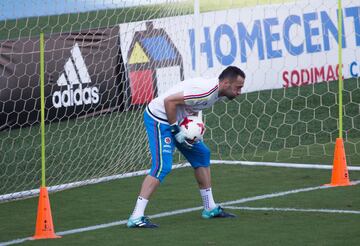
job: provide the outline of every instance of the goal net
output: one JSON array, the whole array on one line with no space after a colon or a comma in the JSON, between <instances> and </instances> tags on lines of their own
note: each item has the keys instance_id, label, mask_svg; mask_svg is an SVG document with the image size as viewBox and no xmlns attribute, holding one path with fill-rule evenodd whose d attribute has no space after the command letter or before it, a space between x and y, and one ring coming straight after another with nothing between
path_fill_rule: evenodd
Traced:
<instances>
[{"instance_id":1,"label":"goal net","mask_svg":"<svg viewBox=\"0 0 360 246\"><path fill-rule=\"evenodd\" d=\"M115 178L150 167L150 156L142 120L143 109L150 100L181 80L201 76L214 79L226 66L235 65L243 69L247 75L243 94L235 100L223 102L203 112L206 128L205 141L212 151L212 159L331 164L335 139L339 136L338 41L338 1L333 0L201 1L160 0L116 1L99 0L95 1L74 1L62 4L50 1L12 2L0 7L0 28L0 200L9 200L34 194L40 185L41 169L39 53L39 32L45 32L45 119L46 185L61 189ZM343 118L343 136L349 164L359 164L360 136L360 80L360 4L353 0L344 0L342 4L342 26ZM175 154L175 164L184 161L179 154Z\"/></svg>"}]
</instances>

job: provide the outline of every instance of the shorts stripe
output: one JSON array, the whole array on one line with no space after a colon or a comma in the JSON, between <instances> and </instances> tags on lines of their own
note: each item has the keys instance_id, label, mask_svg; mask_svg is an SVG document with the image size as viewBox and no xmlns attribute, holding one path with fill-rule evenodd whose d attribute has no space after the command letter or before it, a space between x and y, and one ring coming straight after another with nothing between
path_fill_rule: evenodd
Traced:
<instances>
[{"instance_id":1,"label":"shorts stripe","mask_svg":"<svg viewBox=\"0 0 360 246\"><path fill-rule=\"evenodd\" d=\"M156 177L159 177L163 168L163 164L162 151L161 134L160 127L160 123L157 123L158 137L158 146L157 150L159 150L158 153L160 163L160 167L157 171L156 173Z\"/></svg>"},{"instance_id":2,"label":"shorts stripe","mask_svg":"<svg viewBox=\"0 0 360 246\"><path fill-rule=\"evenodd\" d=\"M154 131L156 139L155 141L156 149L155 160L156 166L153 171L152 176L156 177L156 175L159 165L159 144L158 137L157 126L158 124L155 120L154 123Z\"/></svg>"}]
</instances>

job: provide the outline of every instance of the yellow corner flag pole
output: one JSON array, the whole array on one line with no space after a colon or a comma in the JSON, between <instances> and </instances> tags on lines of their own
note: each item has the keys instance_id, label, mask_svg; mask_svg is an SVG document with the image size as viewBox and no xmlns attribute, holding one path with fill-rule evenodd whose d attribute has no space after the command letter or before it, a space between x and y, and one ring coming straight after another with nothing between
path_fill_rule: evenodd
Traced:
<instances>
[{"instance_id":1,"label":"yellow corner flag pole","mask_svg":"<svg viewBox=\"0 0 360 246\"><path fill-rule=\"evenodd\" d=\"M35 231L34 239L41 239L60 238L55 234L54 229L48 192L46 186L45 179L45 108L44 77L45 70L44 55L44 34L42 31L40 34L40 89L41 111L41 175L41 183L37 214L36 226Z\"/></svg>"},{"instance_id":2,"label":"yellow corner flag pole","mask_svg":"<svg viewBox=\"0 0 360 246\"><path fill-rule=\"evenodd\" d=\"M343 36L342 25L343 24L342 17L342 7L341 0L338 0L338 74L338 85L339 89L338 93L339 97L339 103L338 101L339 107L339 136L336 140L334 153L333 166L332 172L331 183L326 185L335 186L346 186L351 185L346 161L346 157L343 139L343 99L342 95L343 91L342 58L342 40Z\"/></svg>"},{"instance_id":3,"label":"yellow corner flag pole","mask_svg":"<svg viewBox=\"0 0 360 246\"><path fill-rule=\"evenodd\" d=\"M343 139L343 99L342 95L343 91L343 86L342 61L342 7L341 0L338 0L338 63L339 69L338 68L339 78L338 77L339 87L339 138Z\"/></svg>"},{"instance_id":4,"label":"yellow corner flag pole","mask_svg":"<svg viewBox=\"0 0 360 246\"><path fill-rule=\"evenodd\" d=\"M44 82L44 34L42 31L40 34L40 88L41 108L41 175L41 187L46 187L46 184L45 179L46 181L45 172L45 103Z\"/></svg>"}]
</instances>

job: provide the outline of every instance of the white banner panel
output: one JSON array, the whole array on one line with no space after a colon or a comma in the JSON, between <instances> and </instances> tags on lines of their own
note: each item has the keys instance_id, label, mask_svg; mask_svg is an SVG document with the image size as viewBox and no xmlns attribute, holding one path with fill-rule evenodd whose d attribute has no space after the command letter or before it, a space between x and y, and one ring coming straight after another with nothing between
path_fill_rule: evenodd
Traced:
<instances>
[{"instance_id":1,"label":"white banner panel","mask_svg":"<svg viewBox=\"0 0 360 246\"><path fill-rule=\"evenodd\" d=\"M130 70L149 69L153 71L167 66L171 67L175 65L181 67L184 79L200 76L206 77L217 77L224 68L229 65L238 66L244 70L247 76L244 91L246 92L277 88L299 86L326 81L336 80L338 76L338 47L337 0L325 0L319 1L309 0L292 3L276 5L265 5L246 8L204 13L196 18L192 15L151 20L151 23L139 22L120 24L120 36L121 48L125 63ZM360 77L360 1L343 1L343 73L345 78ZM201 22L197 25L194 24L195 19ZM168 81L160 84L170 85ZM168 76L159 76L164 79Z\"/></svg>"}]
</instances>

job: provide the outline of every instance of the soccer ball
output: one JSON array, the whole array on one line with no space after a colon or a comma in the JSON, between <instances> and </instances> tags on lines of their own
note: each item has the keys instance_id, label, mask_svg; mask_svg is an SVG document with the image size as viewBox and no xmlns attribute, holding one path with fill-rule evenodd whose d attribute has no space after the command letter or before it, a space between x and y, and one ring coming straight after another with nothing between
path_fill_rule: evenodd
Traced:
<instances>
[{"instance_id":1,"label":"soccer ball","mask_svg":"<svg viewBox=\"0 0 360 246\"><path fill-rule=\"evenodd\" d=\"M201 119L196 116L190 116L186 117L181 121L180 126L181 130L183 131L188 142L191 143L197 142L202 140L205 132L205 125Z\"/></svg>"}]
</instances>

